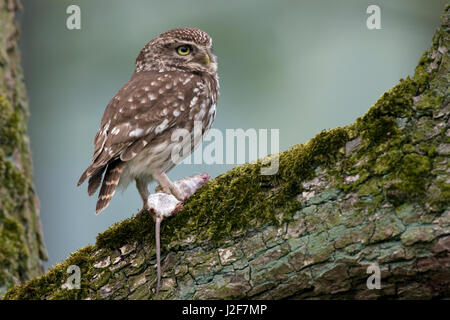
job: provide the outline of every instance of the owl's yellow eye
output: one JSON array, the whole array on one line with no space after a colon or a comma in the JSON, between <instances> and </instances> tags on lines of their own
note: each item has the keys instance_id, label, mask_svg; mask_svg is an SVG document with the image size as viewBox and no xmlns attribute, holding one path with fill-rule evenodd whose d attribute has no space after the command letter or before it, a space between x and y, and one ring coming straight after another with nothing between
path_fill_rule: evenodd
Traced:
<instances>
[{"instance_id":1,"label":"owl's yellow eye","mask_svg":"<svg viewBox=\"0 0 450 320\"><path fill-rule=\"evenodd\" d=\"M188 55L191 51L191 50L190 46L184 45L177 47L176 51L177 51L178 54L183 56Z\"/></svg>"}]
</instances>

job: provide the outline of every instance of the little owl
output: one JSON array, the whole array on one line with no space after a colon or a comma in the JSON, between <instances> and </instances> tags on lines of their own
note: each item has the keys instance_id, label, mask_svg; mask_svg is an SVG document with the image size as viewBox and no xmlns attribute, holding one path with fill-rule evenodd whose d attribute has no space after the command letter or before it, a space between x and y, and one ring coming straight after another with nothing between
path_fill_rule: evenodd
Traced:
<instances>
[{"instance_id":1,"label":"little owl","mask_svg":"<svg viewBox=\"0 0 450 320\"><path fill-rule=\"evenodd\" d=\"M172 150L176 145L171 138L176 129L185 129L192 134L192 150L201 139L194 137L194 122L201 123L203 136L211 126L215 116L219 85L218 81L216 57L212 54L212 40L208 34L198 29L190 28L181 28L167 31L149 42L141 51L136 60L135 71L131 78L110 101L102 118L100 128L94 139L94 152L91 164L82 175L77 185L81 185L89 177L88 194L92 195L101 184L96 210L96 214L106 208L119 184L126 188L131 181L136 180L136 185L146 208L149 194L147 188L149 182L156 180L164 192L172 194L180 201L184 200L183 190L169 180L166 174L175 164L172 160Z\"/></svg>"},{"instance_id":2,"label":"little owl","mask_svg":"<svg viewBox=\"0 0 450 320\"><path fill-rule=\"evenodd\" d=\"M151 204L163 204L165 200L152 199L147 189L147 185L154 180L160 185L157 189L171 196L179 205L210 177L206 173L172 183L165 173L175 166L172 155L177 143L172 136L179 128L190 134L190 149L181 156L187 157L211 126L215 116L219 88L216 58L212 53L212 40L208 34L196 28L181 28L167 31L150 41L141 51L136 60L135 71L131 78L110 101L105 110L99 130L94 139L94 152L91 164L82 175L77 185L81 185L88 177L88 194L92 196L101 184L96 209L97 214L107 207L119 184L125 188L134 180L143 202L143 210L150 209L157 223L157 252L159 248L159 224L165 212L158 217L158 209ZM194 130L194 123L201 126L201 130ZM160 270L158 253L158 275Z\"/></svg>"}]
</instances>

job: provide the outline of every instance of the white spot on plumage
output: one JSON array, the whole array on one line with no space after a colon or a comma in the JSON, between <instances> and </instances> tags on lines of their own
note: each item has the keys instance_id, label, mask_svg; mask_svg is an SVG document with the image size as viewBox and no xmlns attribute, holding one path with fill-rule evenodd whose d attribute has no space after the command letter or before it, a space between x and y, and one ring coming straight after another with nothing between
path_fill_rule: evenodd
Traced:
<instances>
[{"instance_id":1,"label":"white spot on plumage","mask_svg":"<svg viewBox=\"0 0 450 320\"><path fill-rule=\"evenodd\" d=\"M181 114L180 113L176 108L173 112L173 114L176 118L177 117Z\"/></svg>"},{"instance_id":2,"label":"white spot on plumage","mask_svg":"<svg viewBox=\"0 0 450 320\"><path fill-rule=\"evenodd\" d=\"M133 102L133 98L131 96L129 99L128 97L128 102Z\"/></svg>"},{"instance_id":3,"label":"white spot on plumage","mask_svg":"<svg viewBox=\"0 0 450 320\"><path fill-rule=\"evenodd\" d=\"M172 85L171 83L167 83L165 86L166 89L171 89Z\"/></svg>"},{"instance_id":4,"label":"white spot on plumage","mask_svg":"<svg viewBox=\"0 0 450 320\"><path fill-rule=\"evenodd\" d=\"M155 100L156 99L156 95L152 93L149 93L148 96L150 100Z\"/></svg>"},{"instance_id":5,"label":"white spot on plumage","mask_svg":"<svg viewBox=\"0 0 450 320\"><path fill-rule=\"evenodd\" d=\"M129 135L131 137L138 137L142 135L143 131L144 130L140 128L136 128L136 129L130 132Z\"/></svg>"},{"instance_id":6,"label":"white spot on plumage","mask_svg":"<svg viewBox=\"0 0 450 320\"><path fill-rule=\"evenodd\" d=\"M198 99L198 97L196 96L194 96L191 101L190 104L190 108L192 108L197 103Z\"/></svg>"},{"instance_id":7,"label":"white spot on plumage","mask_svg":"<svg viewBox=\"0 0 450 320\"><path fill-rule=\"evenodd\" d=\"M164 89L162 88L161 87L158 91L159 94L163 94L164 93Z\"/></svg>"},{"instance_id":8,"label":"white spot on plumage","mask_svg":"<svg viewBox=\"0 0 450 320\"><path fill-rule=\"evenodd\" d=\"M191 78L186 78L183 82L182 84L185 85L191 81Z\"/></svg>"},{"instance_id":9,"label":"white spot on plumage","mask_svg":"<svg viewBox=\"0 0 450 320\"><path fill-rule=\"evenodd\" d=\"M216 104L212 104L209 111L209 114L214 114L216 110Z\"/></svg>"},{"instance_id":10,"label":"white spot on plumage","mask_svg":"<svg viewBox=\"0 0 450 320\"><path fill-rule=\"evenodd\" d=\"M108 121L108 124L107 122L103 128L102 133L105 134L109 128L110 124L110 121Z\"/></svg>"},{"instance_id":11,"label":"white spot on plumage","mask_svg":"<svg viewBox=\"0 0 450 320\"><path fill-rule=\"evenodd\" d=\"M156 81L152 81L151 84L151 86L156 86L157 82L156 84Z\"/></svg>"},{"instance_id":12,"label":"white spot on plumage","mask_svg":"<svg viewBox=\"0 0 450 320\"><path fill-rule=\"evenodd\" d=\"M169 119L165 119L161 124L156 127L155 132L157 134L161 133L163 131L167 128L168 120Z\"/></svg>"}]
</instances>

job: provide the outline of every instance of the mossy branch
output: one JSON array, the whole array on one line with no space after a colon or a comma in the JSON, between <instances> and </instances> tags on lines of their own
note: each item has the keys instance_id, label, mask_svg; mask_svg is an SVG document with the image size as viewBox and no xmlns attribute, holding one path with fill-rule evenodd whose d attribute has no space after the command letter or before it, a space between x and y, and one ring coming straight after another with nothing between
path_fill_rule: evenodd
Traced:
<instances>
[{"instance_id":1,"label":"mossy branch","mask_svg":"<svg viewBox=\"0 0 450 320\"><path fill-rule=\"evenodd\" d=\"M423 55L412 79L407 78L383 95L367 113L352 125L322 132L306 144L298 145L279 155L279 173L272 176L260 176L261 162L239 166L218 177L201 188L177 215L164 223L162 228L163 280L160 296L154 296L156 279L153 222L149 214L145 212L115 225L97 237L97 242L76 252L45 275L8 291L5 299L128 299L295 298L450 298L450 194L448 157L450 153L449 128L449 25L450 9L447 5L442 18L442 25L433 38L432 45ZM381 289L368 290L367 284L367 266L377 263L381 271ZM81 271L80 289L67 290L62 284L68 279L68 265L78 265Z\"/></svg>"}]
</instances>

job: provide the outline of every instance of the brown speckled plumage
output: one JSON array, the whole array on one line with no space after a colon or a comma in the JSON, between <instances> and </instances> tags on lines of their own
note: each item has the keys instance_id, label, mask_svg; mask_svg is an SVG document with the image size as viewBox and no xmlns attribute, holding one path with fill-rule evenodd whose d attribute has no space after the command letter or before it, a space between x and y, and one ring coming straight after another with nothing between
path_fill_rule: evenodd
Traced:
<instances>
[{"instance_id":1,"label":"brown speckled plumage","mask_svg":"<svg viewBox=\"0 0 450 320\"><path fill-rule=\"evenodd\" d=\"M135 179L138 184L138 189L143 199L145 208L146 185L153 180L157 180L160 184L164 184L164 174L175 165L171 159L171 151L174 146L171 140L172 135L176 129L186 129L193 134L194 121L199 121L202 126L202 136L210 127L214 119L219 87L217 73L216 57L211 53L212 39L202 30L191 28L181 28L167 31L150 41L141 51L136 61L135 71L131 78L110 101L104 113L99 130L94 139L94 153L92 162L80 178L78 185L89 179L88 193L92 195L101 186L96 210L97 214L108 205L118 185L126 186ZM181 44L191 47L191 54L184 56L179 55L176 50ZM191 150L196 146L191 145Z\"/></svg>"}]
</instances>

